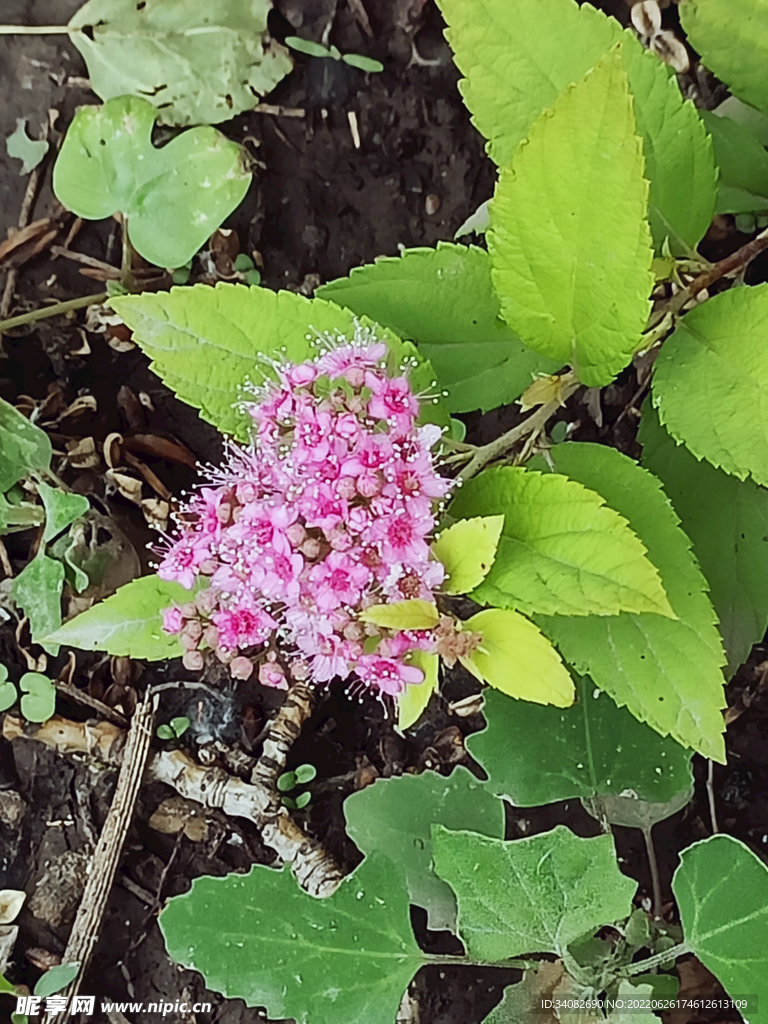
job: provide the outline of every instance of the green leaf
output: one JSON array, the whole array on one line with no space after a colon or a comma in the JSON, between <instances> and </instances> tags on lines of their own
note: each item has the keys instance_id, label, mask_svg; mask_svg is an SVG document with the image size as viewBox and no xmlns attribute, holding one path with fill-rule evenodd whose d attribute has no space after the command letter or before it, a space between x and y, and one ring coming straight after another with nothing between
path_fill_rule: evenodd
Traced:
<instances>
[{"instance_id":1,"label":"green leaf","mask_svg":"<svg viewBox=\"0 0 768 1024\"><path fill-rule=\"evenodd\" d=\"M631 92L638 133L642 139L645 162L645 176L650 182L648 217L654 245L659 253L666 238L673 255L690 255L708 230L714 213L718 186L718 176L713 147L692 100L683 101L675 73L652 53L625 39L622 54Z\"/></svg>"},{"instance_id":2,"label":"green leaf","mask_svg":"<svg viewBox=\"0 0 768 1024\"><path fill-rule=\"evenodd\" d=\"M480 645L468 657L484 680L507 695L538 703L567 707L573 703L574 693L573 681L553 646L532 622L512 610L489 609L476 614L466 621L464 629L482 634Z\"/></svg>"},{"instance_id":3,"label":"green leaf","mask_svg":"<svg viewBox=\"0 0 768 1024\"><path fill-rule=\"evenodd\" d=\"M348 53L341 56L341 61L366 73L381 73L384 69L384 65L379 61L369 57L362 55Z\"/></svg>"},{"instance_id":4,"label":"green leaf","mask_svg":"<svg viewBox=\"0 0 768 1024\"><path fill-rule=\"evenodd\" d=\"M45 676L36 672L27 672L20 678L19 687L23 694L20 703L22 713L27 720L33 722L44 722L53 716L55 709L55 698L56 692L54 684Z\"/></svg>"},{"instance_id":5,"label":"green leaf","mask_svg":"<svg viewBox=\"0 0 768 1024\"><path fill-rule=\"evenodd\" d=\"M62 963L48 969L36 983L33 995L43 998L47 997L63 990L77 977L80 967L79 961L72 963Z\"/></svg>"},{"instance_id":6,"label":"green leaf","mask_svg":"<svg viewBox=\"0 0 768 1024\"><path fill-rule=\"evenodd\" d=\"M647 322L654 279L650 269L653 257L647 220L648 184L643 176L644 159L620 51L616 48L574 86L569 86L532 126L527 140L516 149L511 168L503 168L490 209L491 225L487 238L503 317L529 346L546 357L571 364L584 384L595 387L607 384L629 362Z\"/></svg>"},{"instance_id":7,"label":"green leaf","mask_svg":"<svg viewBox=\"0 0 768 1024\"><path fill-rule=\"evenodd\" d=\"M392 1024L406 986L425 961L411 934L407 896L400 873L386 858L368 859L327 899L316 899L301 891L287 866L280 871L256 865L247 876L231 874L223 878L198 877L187 894L170 899L159 920L171 958L204 974L208 986L230 998L243 998L248 1006L265 1006L270 1019L291 1017L299 1024Z\"/></svg>"},{"instance_id":8,"label":"green leaf","mask_svg":"<svg viewBox=\"0 0 768 1024\"><path fill-rule=\"evenodd\" d=\"M721 710L725 705L721 667L725 660L712 606L706 595L706 584L691 552L689 540L679 528L679 521L658 481L623 454L604 446L571 443L558 446L549 452L557 469L601 494L628 522L647 549L650 558L657 567L677 620L644 614L623 614L609 619L561 617L535 620L556 644L566 661L580 673L587 674L621 706L627 706L634 715L661 733L715 760L724 761L723 724Z\"/></svg>"},{"instance_id":9,"label":"green leaf","mask_svg":"<svg viewBox=\"0 0 768 1024\"><path fill-rule=\"evenodd\" d=\"M680 864L672 880L672 887L678 907L686 944L732 996L757 995L758 1006L768 1001L768 871L764 863L742 842L730 836L719 834L694 844L682 852ZM745 1010L742 1015L749 1021L758 1021L758 1013Z\"/></svg>"},{"instance_id":10,"label":"green leaf","mask_svg":"<svg viewBox=\"0 0 768 1024\"><path fill-rule=\"evenodd\" d=\"M285 39L285 44L295 51L317 58L330 58L333 56L330 50L325 46L319 43L296 36L287 36Z\"/></svg>"},{"instance_id":11,"label":"green leaf","mask_svg":"<svg viewBox=\"0 0 768 1024\"><path fill-rule=\"evenodd\" d=\"M432 828L435 870L456 892L459 908L459 931L471 957L496 962L527 953L564 953L570 943L601 926L628 917L637 883L619 872L612 835L603 835L589 839L578 838L564 826L530 838L506 842L467 832L451 832L439 825Z\"/></svg>"},{"instance_id":12,"label":"green leaf","mask_svg":"<svg viewBox=\"0 0 768 1024\"><path fill-rule=\"evenodd\" d=\"M647 402L643 410L638 440L643 446L642 464L659 478L692 544L694 553L709 586L710 598L717 614L720 632L727 652L729 678L746 659L753 646L763 638L768 628L768 491L749 481L740 481L705 462L698 462L685 446L676 444L660 424L654 411Z\"/></svg>"},{"instance_id":13,"label":"green leaf","mask_svg":"<svg viewBox=\"0 0 768 1024\"><path fill-rule=\"evenodd\" d=\"M32 637L35 642L57 643L48 635L61 624L61 594L64 577L64 569L61 563L48 557L41 551L22 571L13 581L11 593L15 602L29 619Z\"/></svg>"},{"instance_id":14,"label":"green leaf","mask_svg":"<svg viewBox=\"0 0 768 1024\"><path fill-rule=\"evenodd\" d=\"M492 285L489 253L476 247L439 242L436 249L417 248L404 251L400 257L380 257L372 264L352 269L349 277L341 278L320 287L315 294L363 315L417 343L419 352L432 363L439 387L448 391L445 405L450 412L485 411L513 401L526 389L535 373L552 373L562 365L530 351L500 318L500 305Z\"/></svg>"},{"instance_id":15,"label":"green leaf","mask_svg":"<svg viewBox=\"0 0 768 1024\"><path fill-rule=\"evenodd\" d=\"M669 737L664 739L584 678L576 681L577 701L572 707L562 710L510 699L492 691L485 693L487 729L467 738L467 747L490 777L486 785L494 794L505 797L518 807L536 806L577 797L584 798L633 791L642 800L664 802L692 783L691 753Z\"/></svg>"},{"instance_id":16,"label":"green leaf","mask_svg":"<svg viewBox=\"0 0 768 1024\"><path fill-rule=\"evenodd\" d=\"M315 779L317 774L316 768L312 765L308 764L303 764L296 769L295 775L297 784L302 785L307 784Z\"/></svg>"},{"instance_id":17,"label":"green leaf","mask_svg":"<svg viewBox=\"0 0 768 1024\"><path fill-rule=\"evenodd\" d=\"M161 724L156 728L156 733L159 738L165 740L172 740L176 738L176 735L173 729L167 724Z\"/></svg>"},{"instance_id":18,"label":"green leaf","mask_svg":"<svg viewBox=\"0 0 768 1024\"><path fill-rule=\"evenodd\" d=\"M218 0L214 6L203 0L149 0L142 4L132 0L89 0L73 17L68 25L75 30L91 26L90 32L76 32L70 37L86 61L92 88L104 100L130 94L151 97L164 124L182 125L219 123L254 107L254 94L266 95L293 67L287 52L270 41L267 31L267 16L272 7L270 0Z\"/></svg>"},{"instance_id":19,"label":"green leaf","mask_svg":"<svg viewBox=\"0 0 768 1024\"><path fill-rule=\"evenodd\" d=\"M409 664L424 671L425 680L420 684L410 684L397 696L398 725L401 730L407 729L416 723L427 706L432 694L438 687L439 659L436 654L429 654L420 650L412 650L408 656L407 660Z\"/></svg>"},{"instance_id":20,"label":"green leaf","mask_svg":"<svg viewBox=\"0 0 768 1024\"><path fill-rule=\"evenodd\" d=\"M87 498L78 494L68 493L40 482L37 487L45 509L46 519L43 537L43 542L47 543L69 526L76 519L85 513L89 507L89 502Z\"/></svg>"},{"instance_id":21,"label":"green leaf","mask_svg":"<svg viewBox=\"0 0 768 1024\"><path fill-rule=\"evenodd\" d=\"M358 615L359 620L392 630L428 629L437 625L439 621L439 614L436 606L433 602L421 599L412 599L403 601L370 606Z\"/></svg>"},{"instance_id":22,"label":"green leaf","mask_svg":"<svg viewBox=\"0 0 768 1024\"><path fill-rule=\"evenodd\" d=\"M681 21L690 43L701 55L702 63L727 84L732 93L758 109L768 113L768 26L766 22L763 0L687 0L680 8Z\"/></svg>"},{"instance_id":23,"label":"green leaf","mask_svg":"<svg viewBox=\"0 0 768 1024\"><path fill-rule=\"evenodd\" d=\"M185 716L178 716L171 719L170 724L177 738L182 736L190 726L191 723L189 718Z\"/></svg>"},{"instance_id":24,"label":"green leaf","mask_svg":"<svg viewBox=\"0 0 768 1024\"><path fill-rule=\"evenodd\" d=\"M655 824L668 818L682 810L690 801L694 793L693 784L686 786L665 802L648 801L624 794L610 794L589 798L582 798L582 803L585 808L596 820L623 827L637 828L648 836Z\"/></svg>"},{"instance_id":25,"label":"green leaf","mask_svg":"<svg viewBox=\"0 0 768 1024\"><path fill-rule=\"evenodd\" d=\"M447 778L432 772L381 779L348 797L343 803L348 834L364 854L380 853L402 868L405 875L410 901L427 911L429 929L456 931L456 900L450 886L435 875L432 859L431 825L437 824L453 829L467 828L501 840L504 834L504 815L502 803L487 792L465 767L460 766Z\"/></svg>"},{"instance_id":26,"label":"green leaf","mask_svg":"<svg viewBox=\"0 0 768 1024\"><path fill-rule=\"evenodd\" d=\"M113 655L156 661L180 656L182 652L178 637L166 634L162 630L161 612L175 603L182 604L192 599L192 593L176 582L165 582L153 574L133 581L119 589L115 594L72 619L48 636L46 640L86 650L98 650Z\"/></svg>"},{"instance_id":27,"label":"green leaf","mask_svg":"<svg viewBox=\"0 0 768 1024\"><path fill-rule=\"evenodd\" d=\"M147 100L134 96L124 96L108 101L103 107L89 106L79 108L63 142L53 173L53 189L59 201L83 219L98 220L120 212L127 217L129 238L139 254L158 267L178 267L188 261L245 197L251 178L243 163L243 150L212 127L199 127L183 133L158 150L150 139L158 110Z\"/></svg>"},{"instance_id":28,"label":"green leaf","mask_svg":"<svg viewBox=\"0 0 768 1024\"><path fill-rule=\"evenodd\" d=\"M487 470L463 485L448 509L453 517L505 515L505 522L495 561L488 575L472 595L478 602L516 608L526 614L615 615L622 610L650 612L674 617L657 572L646 556L646 549L630 529L625 518L606 506L602 496L561 475L547 475L519 468L504 467Z\"/></svg>"},{"instance_id":29,"label":"green leaf","mask_svg":"<svg viewBox=\"0 0 768 1024\"><path fill-rule=\"evenodd\" d=\"M588 5L579 8L573 0L517 0L512 19L508 0L481 0L470 5L464 0L437 0L449 28L445 34L453 50L455 61L465 78L459 86L476 126L487 140L489 154L499 166L508 166L516 147L543 109L553 105L560 92L569 84L581 78L623 34L620 25Z\"/></svg>"},{"instance_id":30,"label":"green leaf","mask_svg":"<svg viewBox=\"0 0 768 1024\"><path fill-rule=\"evenodd\" d=\"M52 446L49 438L41 429L33 424L10 404L0 398L0 491L6 491L30 472L43 472L49 469L52 455Z\"/></svg>"},{"instance_id":31,"label":"green leaf","mask_svg":"<svg viewBox=\"0 0 768 1024\"><path fill-rule=\"evenodd\" d=\"M759 484L768 485L768 427L763 412L768 402L768 348L756 342L763 334L768 316L768 283L752 287L736 287L715 296L687 313L675 332L665 343L655 364L653 398L662 423L676 440L685 444L695 456L743 480L749 475Z\"/></svg>"},{"instance_id":32,"label":"green leaf","mask_svg":"<svg viewBox=\"0 0 768 1024\"><path fill-rule=\"evenodd\" d=\"M14 684L8 681L8 674L7 669L4 665L0 664L0 712L4 711L11 707L15 702L17 698L17 693Z\"/></svg>"},{"instance_id":33,"label":"green leaf","mask_svg":"<svg viewBox=\"0 0 768 1024\"><path fill-rule=\"evenodd\" d=\"M300 810L307 806L311 800L311 792L305 791L297 796L294 802L295 804L295 809Z\"/></svg>"},{"instance_id":34,"label":"green leaf","mask_svg":"<svg viewBox=\"0 0 768 1024\"><path fill-rule=\"evenodd\" d=\"M153 368L181 399L200 409L203 417L242 442L249 440L252 423L250 417L235 406L247 380L257 385L274 374L263 356L300 362L316 355L315 336L326 333L351 337L356 325L354 315L326 301L308 299L291 292L279 292L219 282L214 288L203 285L173 289L169 292L114 298L111 305L134 332L134 339L153 360ZM416 356L414 346L405 344L389 332L380 331L378 337L387 343L393 358L399 361ZM430 363L422 362L410 370L409 378L415 392L426 391L434 375ZM439 408L424 406L421 418L444 421ZM363 327L371 322L362 319Z\"/></svg>"},{"instance_id":35,"label":"green leaf","mask_svg":"<svg viewBox=\"0 0 768 1024\"><path fill-rule=\"evenodd\" d=\"M486 576L493 562L504 523L504 517L500 515L462 520L442 531L431 546L432 553L445 567L447 576L439 589L446 594L466 594L478 586Z\"/></svg>"},{"instance_id":36,"label":"green leaf","mask_svg":"<svg viewBox=\"0 0 768 1024\"><path fill-rule=\"evenodd\" d=\"M700 115L713 140L716 161L720 172L716 208L718 214L749 213L768 209L768 154L765 149L749 130L727 117L703 110Z\"/></svg>"},{"instance_id":37,"label":"green leaf","mask_svg":"<svg viewBox=\"0 0 768 1024\"><path fill-rule=\"evenodd\" d=\"M22 161L21 175L27 175L40 164L48 150L49 144L44 140L33 140L28 137L26 130L26 119L16 119L16 130L6 137L6 149L9 156L14 159L18 159Z\"/></svg>"}]
</instances>

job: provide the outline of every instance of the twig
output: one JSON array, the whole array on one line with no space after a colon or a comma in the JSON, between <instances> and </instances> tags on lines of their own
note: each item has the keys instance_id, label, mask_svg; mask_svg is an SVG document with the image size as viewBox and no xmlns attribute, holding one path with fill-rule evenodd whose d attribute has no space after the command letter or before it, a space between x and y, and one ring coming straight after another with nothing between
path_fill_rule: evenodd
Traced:
<instances>
[{"instance_id":1,"label":"twig","mask_svg":"<svg viewBox=\"0 0 768 1024\"><path fill-rule=\"evenodd\" d=\"M64 314L68 312L92 305L99 305L105 302L109 297L108 292L103 292L64 301L11 318L0 321L0 334L7 330L43 319Z\"/></svg>"},{"instance_id":2,"label":"twig","mask_svg":"<svg viewBox=\"0 0 768 1024\"><path fill-rule=\"evenodd\" d=\"M41 35L64 34L74 34L81 31L79 28L71 28L68 26L39 26L17 25L0 25L0 35Z\"/></svg>"},{"instance_id":3,"label":"twig","mask_svg":"<svg viewBox=\"0 0 768 1024\"><path fill-rule=\"evenodd\" d=\"M157 698L149 698L138 706L132 720L114 797L93 857L87 883L64 954L64 962L79 963L78 975L65 991L69 997L77 995L100 933L101 924L140 787L149 753L154 715L157 705ZM59 1014L49 1014L46 1021L60 1020ZM70 1015L67 1011L63 1019L65 1024Z\"/></svg>"},{"instance_id":4,"label":"twig","mask_svg":"<svg viewBox=\"0 0 768 1024\"><path fill-rule=\"evenodd\" d=\"M121 278L121 273L119 269L109 264L94 258L70 249L65 246L51 246L51 253L53 258L62 257L81 264L103 271L105 275L112 279L117 280Z\"/></svg>"},{"instance_id":5,"label":"twig","mask_svg":"<svg viewBox=\"0 0 768 1024\"><path fill-rule=\"evenodd\" d=\"M719 261L695 278L690 284L675 295L661 308L666 312L677 313L693 298L700 292L728 274L733 273L744 268L758 255L768 247L768 228L745 245L729 256Z\"/></svg>"},{"instance_id":6,"label":"twig","mask_svg":"<svg viewBox=\"0 0 768 1024\"><path fill-rule=\"evenodd\" d=\"M467 480L476 475L490 462L500 457L521 440L528 435L541 430L549 419L581 385L573 373L569 372L562 377L563 383L559 399L545 404L515 427L488 444L477 449L467 465L457 475L457 479Z\"/></svg>"},{"instance_id":7,"label":"twig","mask_svg":"<svg viewBox=\"0 0 768 1024\"><path fill-rule=\"evenodd\" d=\"M718 834L719 831L716 813L716 809L713 784L713 778L714 764L712 760L708 760L708 766L706 784L706 789L710 814L712 830L713 834Z\"/></svg>"},{"instance_id":8,"label":"twig","mask_svg":"<svg viewBox=\"0 0 768 1024\"><path fill-rule=\"evenodd\" d=\"M299 118L303 118L306 113L305 109L278 105L261 103L252 108L252 112L276 116Z\"/></svg>"},{"instance_id":9,"label":"twig","mask_svg":"<svg viewBox=\"0 0 768 1024\"><path fill-rule=\"evenodd\" d=\"M619 971L620 975L624 977L630 977L639 974L645 973L668 962L672 961L692 951L684 942L672 947L667 950L645 959L628 964Z\"/></svg>"},{"instance_id":10,"label":"twig","mask_svg":"<svg viewBox=\"0 0 768 1024\"><path fill-rule=\"evenodd\" d=\"M18 220L18 228L23 229L28 226L38 187L40 175L40 168L34 168L31 173L25 192ZM18 269L12 266L7 273L2 298L0 302L0 321L5 320L10 312L18 279ZM2 324L0 324L0 344L2 341Z\"/></svg>"},{"instance_id":11,"label":"twig","mask_svg":"<svg viewBox=\"0 0 768 1024\"><path fill-rule=\"evenodd\" d=\"M122 714L68 682L54 681L54 687L76 702L89 707L98 712L114 724L124 728L128 725L128 720Z\"/></svg>"}]
</instances>

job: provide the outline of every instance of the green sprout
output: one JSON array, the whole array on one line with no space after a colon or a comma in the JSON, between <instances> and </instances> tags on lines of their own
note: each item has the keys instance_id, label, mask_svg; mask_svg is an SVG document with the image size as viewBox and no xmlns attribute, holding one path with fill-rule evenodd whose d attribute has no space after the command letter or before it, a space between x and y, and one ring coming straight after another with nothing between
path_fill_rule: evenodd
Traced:
<instances>
[{"instance_id":1,"label":"green sprout","mask_svg":"<svg viewBox=\"0 0 768 1024\"><path fill-rule=\"evenodd\" d=\"M306 807L312 798L310 792L306 790L294 797L284 795L294 790L297 786L304 785L312 781L316 776L316 770L313 765L303 764L294 770L286 772L279 776L276 783L278 791L282 794L281 798L285 807L291 810L300 810Z\"/></svg>"},{"instance_id":2,"label":"green sprout","mask_svg":"<svg viewBox=\"0 0 768 1024\"><path fill-rule=\"evenodd\" d=\"M179 739L188 729L191 723L189 718L185 716L180 716L172 718L170 723L158 725L156 732L158 737L164 740L172 740Z\"/></svg>"},{"instance_id":3,"label":"green sprout","mask_svg":"<svg viewBox=\"0 0 768 1024\"><path fill-rule=\"evenodd\" d=\"M329 48L317 43L293 35L285 38L285 44L296 51L317 58L340 60L351 66L368 73L377 73L384 70L383 64L377 60L361 55L349 53L343 54L333 45Z\"/></svg>"}]
</instances>

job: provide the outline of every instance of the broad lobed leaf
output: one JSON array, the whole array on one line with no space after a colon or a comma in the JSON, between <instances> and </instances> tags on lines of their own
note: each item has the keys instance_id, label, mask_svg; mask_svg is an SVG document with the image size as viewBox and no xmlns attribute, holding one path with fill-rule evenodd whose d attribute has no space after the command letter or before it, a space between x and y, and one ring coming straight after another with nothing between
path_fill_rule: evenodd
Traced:
<instances>
[{"instance_id":1,"label":"broad lobed leaf","mask_svg":"<svg viewBox=\"0 0 768 1024\"><path fill-rule=\"evenodd\" d=\"M603 925L628 917L637 883L620 873L611 834L589 839L578 838L564 826L530 838L506 842L467 831L452 832L439 825L432 829L435 866L438 875L450 884L456 894L459 907L459 932L472 957L495 963L524 953L564 953L570 943Z\"/></svg>"},{"instance_id":2,"label":"broad lobed leaf","mask_svg":"<svg viewBox=\"0 0 768 1024\"><path fill-rule=\"evenodd\" d=\"M578 797L586 798L632 791L642 800L664 802L691 784L691 752L637 720L627 708L619 708L609 695L597 689L588 677L576 681L576 703L567 709L540 706L489 691L485 693L487 729L468 738L467 747L489 775L487 789L520 807L535 806Z\"/></svg>"},{"instance_id":3,"label":"broad lobed leaf","mask_svg":"<svg viewBox=\"0 0 768 1024\"><path fill-rule=\"evenodd\" d=\"M648 298L653 286L651 245L647 220L648 184L644 177L644 161L620 50L614 49L576 84L567 88L530 128L529 136L516 148L511 168L503 168L490 210L491 228L487 235L493 268L493 281L501 301L502 316L531 348L555 360L570 364L584 384L594 387L609 383L631 358L647 320L650 308Z\"/></svg>"},{"instance_id":4,"label":"broad lobed leaf","mask_svg":"<svg viewBox=\"0 0 768 1024\"><path fill-rule=\"evenodd\" d=\"M290 1017L299 1024L392 1024L406 986L426 960L413 939L402 873L385 857L369 858L327 899L315 899L300 889L287 866L279 870L255 865L248 875L231 874L223 878L201 877L195 880L189 893L171 899L159 919L169 953L177 962L203 972L209 986L230 998L241 998L250 1006L265 1006L270 1019Z\"/></svg>"},{"instance_id":5,"label":"broad lobed leaf","mask_svg":"<svg viewBox=\"0 0 768 1024\"><path fill-rule=\"evenodd\" d=\"M52 455L52 446L49 438L40 428L33 424L10 404L0 397L0 492L6 491L32 471L40 472L49 469Z\"/></svg>"}]
</instances>

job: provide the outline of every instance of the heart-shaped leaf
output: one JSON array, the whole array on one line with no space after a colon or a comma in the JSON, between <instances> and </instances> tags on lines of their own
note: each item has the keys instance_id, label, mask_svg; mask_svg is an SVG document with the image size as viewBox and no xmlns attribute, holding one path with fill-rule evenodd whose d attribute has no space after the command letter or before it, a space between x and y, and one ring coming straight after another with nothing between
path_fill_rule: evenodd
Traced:
<instances>
[{"instance_id":1,"label":"heart-shaped leaf","mask_svg":"<svg viewBox=\"0 0 768 1024\"><path fill-rule=\"evenodd\" d=\"M55 710L55 688L53 684L46 676L36 672L28 672L23 675L20 681L19 686L23 694L21 700L21 710L24 717L30 722L44 722L51 718Z\"/></svg>"},{"instance_id":2,"label":"heart-shaped leaf","mask_svg":"<svg viewBox=\"0 0 768 1024\"><path fill-rule=\"evenodd\" d=\"M123 96L108 101L102 107L88 106L78 110L66 136L53 172L53 187L58 200L79 216L96 221L120 212L127 218L129 238L137 251L148 261L160 267L178 267L187 262L243 199L252 177L243 165L243 150L212 127L198 127L183 133L158 150L152 143L151 135L157 112L149 101L133 96Z\"/></svg>"}]
</instances>

